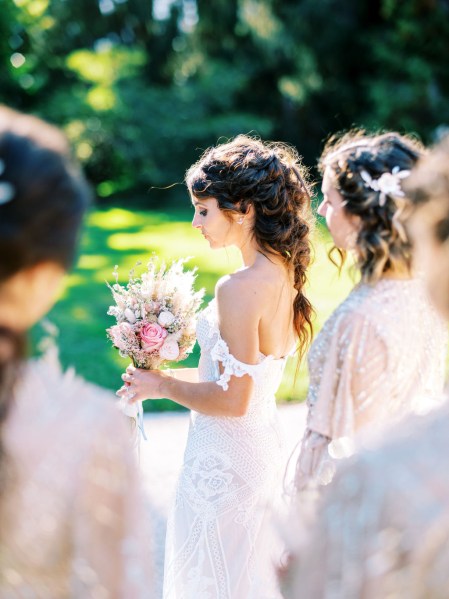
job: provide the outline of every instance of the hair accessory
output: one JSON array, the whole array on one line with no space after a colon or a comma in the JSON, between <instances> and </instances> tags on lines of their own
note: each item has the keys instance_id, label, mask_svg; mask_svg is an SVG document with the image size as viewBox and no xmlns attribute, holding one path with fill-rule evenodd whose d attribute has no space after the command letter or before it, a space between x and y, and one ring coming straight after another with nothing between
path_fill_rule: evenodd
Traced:
<instances>
[{"instance_id":1,"label":"hair accessory","mask_svg":"<svg viewBox=\"0 0 449 599\"><path fill-rule=\"evenodd\" d=\"M392 169L392 172L385 172L378 179L373 179L369 173L365 170L361 170L360 174L365 183L365 186L370 188L376 192L380 192L379 199L379 205L384 207L388 195L404 197L404 193L401 187L401 180L409 176L410 172L409 170L402 170L397 166Z\"/></svg>"},{"instance_id":2,"label":"hair accessory","mask_svg":"<svg viewBox=\"0 0 449 599\"><path fill-rule=\"evenodd\" d=\"M0 181L0 205L6 204L13 199L15 192L15 188L11 183L4 181ZM0 159L0 176L2 175L5 169L5 165L4 161Z\"/></svg>"}]
</instances>

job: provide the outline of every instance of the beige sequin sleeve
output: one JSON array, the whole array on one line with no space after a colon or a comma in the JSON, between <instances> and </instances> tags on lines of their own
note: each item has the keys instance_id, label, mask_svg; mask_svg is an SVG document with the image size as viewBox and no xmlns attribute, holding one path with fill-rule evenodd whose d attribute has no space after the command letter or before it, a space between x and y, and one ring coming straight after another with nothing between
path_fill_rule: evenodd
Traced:
<instances>
[{"instance_id":1,"label":"beige sequin sleeve","mask_svg":"<svg viewBox=\"0 0 449 599\"><path fill-rule=\"evenodd\" d=\"M309 404L309 413L307 426L302 442L296 470L296 487L301 491L311 483L326 484L332 479L335 469L335 460L352 454L354 437L367 425L383 420L386 402L385 394L389 392L388 387L388 354L387 347L375 324L363 315L351 313L340 319L327 352L324 368L314 402Z\"/></svg>"}]
</instances>

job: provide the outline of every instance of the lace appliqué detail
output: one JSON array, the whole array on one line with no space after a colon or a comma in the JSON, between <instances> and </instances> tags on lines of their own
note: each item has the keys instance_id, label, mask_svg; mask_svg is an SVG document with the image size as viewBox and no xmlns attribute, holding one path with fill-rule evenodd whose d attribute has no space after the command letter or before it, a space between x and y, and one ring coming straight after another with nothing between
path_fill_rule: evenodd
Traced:
<instances>
[{"instance_id":1,"label":"lace appliqu\u00e9 detail","mask_svg":"<svg viewBox=\"0 0 449 599\"><path fill-rule=\"evenodd\" d=\"M193 412L174 507L169 517L167 532L166 563L164 577L164 599L244 599L281 598L277 583L266 575L272 571L273 555L280 557L283 548L276 546L277 536L272 533L270 505L281 488L283 464L282 443L280 436L274 395L280 383L285 361L260 354L258 364L245 364L235 358L220 335L216 302L212 301L199 317L197 327L197 337L201 352L198 370L200 381L215 382L226 390L231 376L252 375L254 386L247 413L239 417L214 417L197 412Z\"/></svg>"},{"instance_id":2,"label":"lace appliqu\u00e9 detail","mask_svg":"<svg viewBox=\"0 0 449 599\"><path fill-rule=\"evenodd\" d=\"M219 336L219 338L211 350L211 357L214 361L223 363L223 371L216 383L226 391L229 386L228 384L231 376L243 377L245 374L255 378L257 371L260 370L260 364L251 365L237 360L230 352L227 343ZM268 356L263 360L273 359L272 356Z\"/></svg>"},{"instance_id":3,"label":"lace appliqu\u00e9 detail","mask_svg":"<svg viewBox=\"0 0 449 599\"><path fill-rule=\"evenodd\" d=\"M255 380L270 362L284 362L284 359L275 360L274 356L270 355L259 354L261 360L256 364L248 364L240 361L232 355L226 342L221 336L218 321L215 297L209 304L203 312L203 317L207 324L206 345L209 350L211 359L217 366L217 379L215 382L226 391L229 387L229 383L231 376L241 377L245 375L249 375ZM221 362L223 369L221 375L218 367L218 362Z\"/></svg>"}]
</instances>

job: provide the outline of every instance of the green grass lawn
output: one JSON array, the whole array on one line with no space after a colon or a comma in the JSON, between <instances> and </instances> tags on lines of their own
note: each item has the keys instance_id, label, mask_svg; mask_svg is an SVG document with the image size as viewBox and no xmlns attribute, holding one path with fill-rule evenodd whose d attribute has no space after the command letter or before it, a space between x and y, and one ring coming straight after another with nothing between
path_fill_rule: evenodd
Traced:
<instances>
[{"instance_id":1,"label":"green grass lawn","mask_svg":"<svg viewBox=\"0 0 449 599\"><path fill-rule=\"evenodd\" d=\"M120 282L126 282L129 270L140 260L144 264L153 252L168 261L187 256L192 256L188 266L198 266L197 286L206 288L206 301L212 297L217 278L239 266L237 251L232 249L213 251L209 249L208 244L190 225L191 212L177 210L162 212L109 208L94 210L89 214L77 266L67 278L67 283L60 301L47 317L60 329L58 341L63 366L74 366L77 372L88 380L114 390L121 385L120 376L128 362L121 358L106 338L105 329L115 321L106 313L112 299L105 281L111 282L114 265L119 265ZM326 256L331 243L327 233L319 226L314 239L314 262L310 271L308 295L316 309L315 332L319 330L324 321L347 294L353 284L346 269L340 277ZM307 389L307 371L303 363L294 385L295 360L291 359L277 397L282 401L303 400ZM144 407L148 410L174 409L177 405L167 400L147 401ZM184 364L188 366L196 366L198 359L198 347ZM37 328L33 335L35 342L40 333Z\"/></svg>"}]
</instances>

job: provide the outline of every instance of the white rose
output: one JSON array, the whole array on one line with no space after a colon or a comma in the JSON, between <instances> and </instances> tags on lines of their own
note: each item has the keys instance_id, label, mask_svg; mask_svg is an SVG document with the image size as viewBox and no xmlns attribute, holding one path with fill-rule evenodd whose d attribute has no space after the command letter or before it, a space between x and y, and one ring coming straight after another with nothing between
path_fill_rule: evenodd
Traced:
<instances>
[{"instance_id":1,"label":"white rose","mask_svg":"<svg viewBox=\"0 0 449 599\"><path fill-rule=\"evenodd\" d=\"M167 338L162 346L159 350L159 354L162 359L172 361L178 358L180 352L178 343L172 338Z\"/></svg>"},{"instance_id":2,"label":"white rose","mask_svg":"<svg viewBox=\"0 0 449 599\"><path fill-rule=\"evenodd\" d=\"M174 321L175 320L175 316L169 311L163 311L159 314L158 321L158 322L161 326L166 327L170 326Z\"/></svg>"},{"instance_id":3,"label":"white rose","mask_svg":"<svg viewBox=\"0 0 449 599\"><path fill-rule=\"evenodd\" d=\"M134 324L136 321L137 320L135 315L133 311L129 308L126 308L124 312L124 315L127 320L132 324Z\"/></svg>"}]
</instances>

